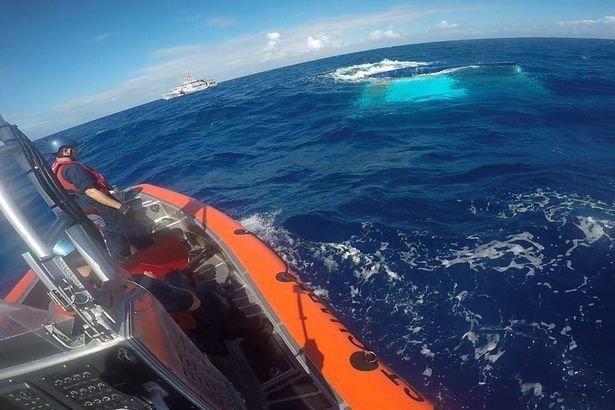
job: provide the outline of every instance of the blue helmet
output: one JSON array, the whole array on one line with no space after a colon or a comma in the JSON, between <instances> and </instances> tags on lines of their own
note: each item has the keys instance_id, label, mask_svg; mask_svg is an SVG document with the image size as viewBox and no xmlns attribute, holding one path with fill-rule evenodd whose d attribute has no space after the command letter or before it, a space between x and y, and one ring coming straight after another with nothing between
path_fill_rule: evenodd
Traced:
<instances>
[{"instance_id":1,"label":"blue helmet","mask_svg":"<svg viewBox=\"0 0 615 410\"><path fill-rule=\"evenodd\" d=\"M49 140L48 144L49 148L49 154L56 154L61 148L66 147L77 147L78 143L74 139L67 137L56 137Z\"/></svg>"}]
</instances>

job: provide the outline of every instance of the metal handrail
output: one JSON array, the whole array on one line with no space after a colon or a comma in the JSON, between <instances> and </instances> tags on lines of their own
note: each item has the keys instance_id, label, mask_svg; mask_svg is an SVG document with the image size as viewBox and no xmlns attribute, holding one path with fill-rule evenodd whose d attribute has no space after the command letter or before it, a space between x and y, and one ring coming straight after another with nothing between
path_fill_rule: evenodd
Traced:
<instances>
[{"instance_id":1,"label":"metal handrail","mask_svg":"<svg viewBox=\"0 0 615 410\"><path fill-rule=\"evenodd\" d=\"M71 307L87 322L96 335L109 336L110 324L105 318L109 316L96 300L97 292L91 291L84 278L76 276L74 267L69 268L63 258L54 254L51 248L65 234L102 284L119 281L115 264L102 246L102 241L98 241L91 234L99 232L86 224L90 223L80 209L65 192L47 168L47 164L28 138L15 126L9 124L0 116L0 139L4 144L0 149L0 159L13 158L25 172L36 191L45 201L57 219L46 232L41 232L41 228L32 225L15 202L14 197L2 180L4 175L0 175L0 210L31 251L23 255L26 261L48 290L52 298L59 298L62 305ZM86 302L76 305L71 300L75 294L85 295Z\"/></svg>"}]
</instances>

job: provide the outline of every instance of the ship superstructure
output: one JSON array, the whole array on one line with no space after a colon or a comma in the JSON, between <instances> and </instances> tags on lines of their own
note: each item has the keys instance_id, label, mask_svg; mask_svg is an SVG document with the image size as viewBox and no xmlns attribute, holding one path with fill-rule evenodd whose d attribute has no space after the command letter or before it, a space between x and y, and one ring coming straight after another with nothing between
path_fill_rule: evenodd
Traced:
<instances>
[{"instance_id":1,"label":"ship superstructure","mask_svg":"<svg viewBox=\"0 0 615 410\"><path fill-rule=\"evenodd\" d=\"M162 94L162 99L167 100L207 89L215 86L218 84L213 80L207 80L197 79L192 72L188 72L184 80L181 85L177 87L166 93Z\"/></svg>"}]
</instances>

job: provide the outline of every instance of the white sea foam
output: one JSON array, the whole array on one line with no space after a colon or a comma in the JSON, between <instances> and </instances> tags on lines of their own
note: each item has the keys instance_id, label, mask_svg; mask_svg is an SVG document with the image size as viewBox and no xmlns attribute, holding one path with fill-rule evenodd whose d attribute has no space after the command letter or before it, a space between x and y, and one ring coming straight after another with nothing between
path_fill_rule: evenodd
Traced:
<instances>
[{"instance_id":1,"label":"white sea foam","mask_svg":"<svg viewBox=\"0 0 615 410\"><path fill-rule=\"evenodd\" d=\"M384 274L391 281L396 281L401 279L397 272L391 268L385 256L388 246L388 242L381 242L378 250L372 253L364 252L354 245L354 238L338 243L307 243L295 238L284 228L276 224L276 218L280 215L280 211L254 214L241 220L241 224L260 238L273 246L287 263L300 270L306 267L300 252L306 247L312 250L313 256L320 260L329 273L334 273L339 269L341 264L350 265L354 270L354 276L365 282L370 280L375 275ZM371 225L365 224L364 229L369 230Z\"/></svg>"},{"instance_id":2,"label":"white sea foam","mask_svg":"<svg viewBox=\"0 0 615 410\"><path fill-rule=\"evenodd\" d=\"M444 69L430 73L426 73L416 75L418 76L435 76L444 75L456 72L461 71L472 69L477 69L482 67L478 65L469 65L467 66L455 67Z\"/></svg>"},{"instance_id":3,"label":"white sea foam","mask_svg":"<svg viewBox=\"0 0 615 410\"><path fill-rule=\"evenodd\" d=\"M585 237L585 241L589 244L596 242L599 239L604 236L608 236L605 232L605 228L613 228L610 225L610 221L606 221L596 220L591 217L586 217L578 216L578 222L573 223L584 233Z\"/></svg>"},{"instance_id":4,"label":"white sea foam","mask_svg":"<svg viewBox=\"0 0 615 410\"><path fill-rule=\"evenodd\" d=\"M543 391L543 386L539 383L522 383L524 382L520 383L521 393L524 395L526 395L533 391L533 395L537 397L542 397L544 396Z\"/></svg>"},{"instance_id":5,"label":"white sea foam","mask_svg":"<svg viewBox=\"0 0 615 410\"><path fill-rule=\"evenodd\" d=\"M497 352L492 354L488 353L486 353L484 357L486 359L492 363L494 363L506 352L502 350L498 350Z\"/></svg>"},{"instance_id":6,"label":"white sea foam","mask_svg":"<svg viewBox=\"0 0 615 410\"><path fill-rule=\"evenodd\" d=\"M499 212L498 217L504 219L511 218L524 213L537 213L542 212L546 220L551 223L556 223L563 226L572 218L580 212L588 212L597 213L604 216L610 220L609 216L615 216L615 206L589 197L575 194L568 194L560 192L538 189L529 193L514 194L512 200L508 205L506 210Z\"/></svg>"},{"instance_id":7,"label":"white sea foam","mask_svg":"<svg viewBox=\"0 0 615 410\"><path fill-rule=\"evenodd\" d=\"M406 68L414 68L424 66L432 65L432 62L414 61L403 61L385 59L379 62L360 64L346 67L338 68L330 74L335 81L344 82L360 82L368 80L376 75L395 71ZM419 73L411 77L439 76L454 73L460 71L481 68L481 65L469 65L465 66L446 68L428 73Z\"/></svg>"},{"instance_id":8,"label":"white sea foam","mask_svg":"<svg viewBox=\"0 0 615 410\"><path fill-rule=\"evenodd\" d=\"M399 280L400 276L390 267L383 252L387 247L383 242L380 249L373 253L364 253L350 242L350 240L339 243L320 243L314 252L314 256L325 261L325 267L333 266L338 267L341 263L351 264L354 268L354 276L368 282L374 275L381 274L386 274L389 280Z\"/></svg>"},{"instance_id":9,"label":"white sea foam","mask_svg":"<svg viewBox=\"0 0 615 410\"><path fill-rule=\"evenodd\" d=\"M603 237L611 238L604 230L612 230L614 225L612 221L606 220L597 220L590 216L591 217L578 216L573 223L583 233L584 238L572 240L573 246L566 251L566 256L570 256L575 249L580 246L589 247L589 246Z\"/></svg>"},{"instance_id":10,"label":"white sea foam","mask_svg":"<svg viewBox=\"0 0 615 410\"><path fill-rule=\"evenodd\" d=\"M554 242L547 245L553 247L558 247L562 244L567 245L565 250L563 250L549 261L543 264L543 270L547 267L552 272L557 270L558 265L565 266L570 270L575 271L575 251L582 247L588 248L597 242L606 240L610 250L615 246L613 239L615 234L615 203L609 203L584 195L537 189L528 193L514 194L506 209L498 213L498 218L506 219L515 217L525 214L538 215L543 214L545 221L541 228L551 229L555 228L561 232L559 236L560 243ZM573 289L564 290L568 293L579 290L587 284L588 278L584 277L583 283ZM570 232L576 237L569 239L565 238ZM577 235L574 235L575 230L569 228L572 226L577 229ZM530 276L535 272L528 272L525 276ZM509 268L517 267L513 263ZM558 293L558 289L553 292Z\"/></svg>"},{"instance_id":11,"label":"white sea foam","mask_svg":"<svg viewBox=\"0 0 615 410\"><path fill-rule=\"evenodd\" d=\"M474 359L478 361L480 360L484 360L490 363L483 367L484 372L482 376L486 377L486 372L490 371L492 368L491 364L495 363L498 359L504 355L505 351L498 347L501 337L499 333L490 333L480 336L471 330L462 335L462 340L466 340L471 343L474 348ZM466 354L461 356L463 362L467 362L470 356ZM471 329L473 329L477 322L474 318L471 321Z\"/></svg>"},{"instance_id":12,"label":"white sea foam","mask_svg":"<svg viewBox=\"0 0 615 410\"><path fill-rule=\"evenodd\" d=\"M329 297L329 291L326 289L319 286L314 286L310 284L308 284L312 289L315 295L316 295L321 298L326 299L330 298Z\"/></svg>"},{"instance_id":13,"label":"white sea foam","mask_svg":"<svg viewBox=\"0 0 615 410\"><path fill-rule=\"evenodd\" d=\"M323 259L323 262L325 266L330 273L333 272L338 269L338 265L337 263L332 256L328 256Z\"/></svg>"},{"instance_id":14,"label":"white sea foam","mask_svg":"<svg viewBox=\"0 0 615 410\"><path fill-rule=\"evenodd\" d=\"M261 239L272 246L286 262L293 266L298 266L300 258L295 240L289 232L285 229L276 224L276 219L282 211L278 210L267 213L257 213L240 220L241 225L250 231L254 233Z\"/></svg>"},{"instance_id":15,"label":"white sea foam","mask_svg":"<svg viewBox=\"0 0 615 410\"><path fill-rule=\"evenodd\" d=\"M404 68L410 68L429 65L431 64L430 62L410 61L402 61L385 59L379 62L360 64L336 69L331 75L334 80L344 82L352 82L363 81L371 76Z\"/></svg>"},{"instance_id":16,"label":"white sea foam","mask_svg":"<svg viewBox=\"0 0 615 410\"><path fill-rule=\"evenodd\" d=\"M436 355L425 345L423 345L421 350L421 354L422 354L427 357L433 357Z\"/></svg>"},{"instance_id":17,"label":"white sea foam","mask_svg":"<svg viewBox=\"0 0 615 410\"><path fill-rule=\"evenodd\" d=\"M530 274L536 269L543 270L543 257L542 252L544 248L542 245L534 240L534 236L528 232L521 232L523 233L509 236L504 241L496 240L471 248L466 246L460 250L454 251L451 257L439 259L442 265L446 268L459 264L463 264L467 263L472 270L486 269L486 262L490 260L506 259L508 263L503 266L498 266L492 267L499 272L504 272L510 269L523 269L528 268Z\"/></svg>"},{"instance_id":18,"label":"white sea foam","mask_svg":"<svg viewBox=\"0 0 615 410\"><path fill-rule=\"evenodd\" d=\"M485 344L476 348L475 349L475 359L478 359L484 356L489 352L493 351L497 346L500 340L500 334L487 334L487 340ZM497 357L501 356L501 354L498 356ZM497 358L494 360L493 361L497 360ZM488 359L487 357L484 358Z\"/></svg>"},{"instance_id":19,"label":"white sea foam","mask_svg":"<svg viewBox=\"0 0 615 410\"><path fill-rule=\"evenodd\" d=\"M326 269L331 273L338 270L340 264L350 264L354 269L354 276L368 282L374 275L385 274L390 281L400 280L400 276L390 267L383 252L387 251L388 243L382 241L378 250L372 253L363 252L353 244L352 239L338 243L311 243L306 245L313 250L313 256L322 261ZM301 248L306 244L295 238L285 229L276 224L276 219L281 211L255 214L241 220L241 224L260 238L273 246L288 263L299 269L303 268L300 253ZM369 230L369 223L363 227Z\"/></svg>"},{"instance_id":20,"label":"white sea foam","mask_svg":"<svg viewBox=\"0 0 615 410\"><path fill-rule=\"evenodd\" d=\"M287 233L275 225L275 221L280 212L281 211L274 211L276 212L254 214L241 220L240 223L247 229L257 234L261 239L274 242L282 235L287 237Z\"/></svg>"},{"instance_id":21,"label":"white sea foam","mask_svg":"<svg viewBox=\"0 0 615 410\"><path fill-rule=\"evenodd\" d=\"M470 342L474 344L475 343L478 341L478 336L472 331L467 331L462 337L462 339L466 339L470 341Z\"/></svg>"},{"instance_id":22,"label":"white sea foam","mask_svg":"<svg viewBox=\"0 0 615 410\"><path fill-rule=\"evenodd\" d=\"M409 244L409 249L406 251L401 251L400 256L401 260L408 264L410 266L414 267L418 267L416 260L418 258L419 254L417 247L410 245Z\"/></svg>"},{"instance_id":23,"label":"white sea foam","mask_svg":"<svg viewBox=\"0 0 615 410\"><path fill-rule=\"evenodd\" d=\"M468 296L469 292L467 290L463 290L465 291L462 291L454 297L459 301L460 302L461 302Z\"/></svg>"}]
</instances>

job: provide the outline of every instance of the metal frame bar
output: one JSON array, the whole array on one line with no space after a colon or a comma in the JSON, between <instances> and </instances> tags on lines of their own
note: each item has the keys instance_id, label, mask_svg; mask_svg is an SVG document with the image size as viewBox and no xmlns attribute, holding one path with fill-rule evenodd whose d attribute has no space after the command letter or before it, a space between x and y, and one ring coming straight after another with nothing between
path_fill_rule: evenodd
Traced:
<instances>
[{"instance_id":1,"label":"metal frame bar","mask_svg":"<svg viewBox=\"0 0 615 410\"><path fill-rule=\"evenodd\" d=\"M51 247L60 240L61 236L65 233L66 229L72 225L72 221L68 216L64 215L60 215L57 219L52 225L45 233L43 236L47 244Z\"/></svg>"},{"instance_id":2,"label":"metal frame bar","mask_svg":"<svg viewBox=\"0 0 615 410\"><path fill-rule=\"evenodd\" d=\"M88 234L82 225L78 223L73 224L74 220L50 197L34 171L39 171L38 166L28 159L25 152L21 150L22 141L28 138L17 127L10 125L0 115L0 140L5 144L0 147L2 155L12 154L12 158L26 174L38 194L47 204L57 219L44 233L43 228L32 225L12 198L11 193L5 186L0 175L0 210L27 245L31 251L22 255L34 272L49 291L62 305L71 306L94 333L93 337L101 336L108 340L114 337L112 327L114 321L84 285L81 278L76 275L72 268L67 265L63 259L54 255L51 249L54 243L65 232L101 282L108 282L117 278L116 267L100 246ZM87 303L74 304L70 298L78 294L87 295Z\"/></svg>"},{"instance_id":3,"label":"metal frame bar","mask_svg":"<svg viewBox=\"0 0 615 410\"><path fill-rule=\"evenodd\" d=\"M80 255L84 258L86 262L92 269L98 278L103 283L117 278L116 270L117 268L112 264L107 256L103 254L99 248L81 225L73 225L66 229L66 233Z\"/></svg>"},{"instance_id":4,"label":"metal frame bar","mask_svg":"<svg viewBox=\"0 0 615 410\"><path fill-rule=\"evenodd\" d=\"M19 207L15 204L1 180L0 181L0 210L15 230L39 259L49 259L53 254L49 248L40 237L24 215L21 212Z\"/></svg>"}]
</instances>

